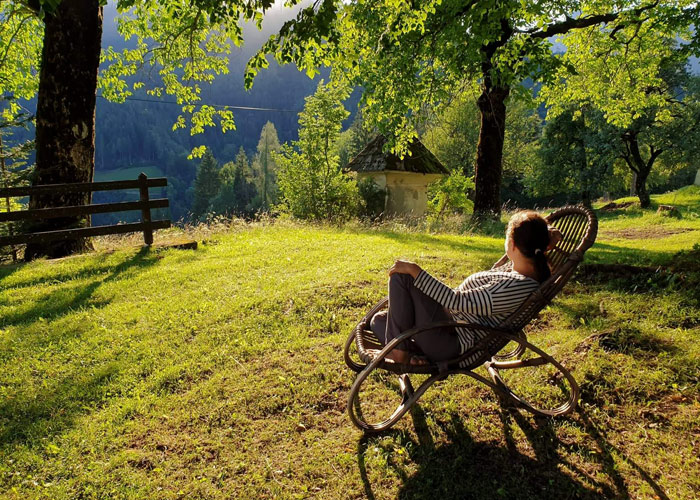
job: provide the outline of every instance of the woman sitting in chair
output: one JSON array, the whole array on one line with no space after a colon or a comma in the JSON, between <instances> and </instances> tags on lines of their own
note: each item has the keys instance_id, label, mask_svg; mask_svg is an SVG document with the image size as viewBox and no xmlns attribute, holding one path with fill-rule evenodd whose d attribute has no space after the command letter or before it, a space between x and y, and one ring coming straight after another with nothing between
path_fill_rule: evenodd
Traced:
<instances>
[{"instance_id":1,"label":"woman sitting in chair","mask_svg":"<svg viewBox=\"0 0 700 500\"><path fill-rule=\"evenodd\" d=\"M409 329L446 321L462 321L494 327L519 307L534 290L551 275L545 252L561 240L561 233L554 228L550 228L545 220L536 212L526 211L515 214L510 220L506 230L505 250L512 264L512 268L504 266L471 275L454 290L429 274L413 262L398 260L390 269L388 310L377 313L372 319L370 325L376 336L385 344ZM426 364L425 358L432 363L454 359L469 349L480 339L479 335L464 328L443 327L425 331L404 342L388 353L387 360L404 364Z\"/></svg>"}]
</instances>

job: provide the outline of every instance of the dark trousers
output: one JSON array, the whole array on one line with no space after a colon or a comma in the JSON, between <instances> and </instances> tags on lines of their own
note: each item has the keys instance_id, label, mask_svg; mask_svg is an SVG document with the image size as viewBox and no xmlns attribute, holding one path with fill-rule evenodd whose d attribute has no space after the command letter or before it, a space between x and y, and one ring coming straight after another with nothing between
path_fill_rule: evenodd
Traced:
<instances>
[{"instance_id":1,"label":"dark trousers","mask_svg":"<svg viewBox=\"0 0 700 500\"><path fill-rule=\"evenodd\" d=\"M372 318L370 326L375 335L385 344L409 329L429 325L436 322L453 320L452 316L437 302L423 293L413 285L413 279L410 275L396 273L389 278L389 302L388 311L381 311ZM454 329L450 327L444 327L428 330L416 335L409 341L399 344L398 348L418 354L423 354L431 361L435 362L453 359L461 353L458 339Z\"/></svg>"}]
</instances>

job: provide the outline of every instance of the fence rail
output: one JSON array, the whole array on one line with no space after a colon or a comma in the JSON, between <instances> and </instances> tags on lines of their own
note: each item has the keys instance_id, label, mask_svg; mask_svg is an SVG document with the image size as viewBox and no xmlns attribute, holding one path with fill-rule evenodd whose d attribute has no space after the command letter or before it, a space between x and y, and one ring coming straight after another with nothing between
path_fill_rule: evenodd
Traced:
<instances>
[{"instance_id":1,"label":"fence rail","mask_svg":"<svg viewBox=\"0 0 700 500\"><path fill-rule=\"evenodd\" d=\"M104 213L111 213L136 210L141 210L141 222L35 232L0 237L0 246L4 246L31 243L41 243L131 232L143 232L145 245L153 244L153 230L171 227L171 221L167 219L159 220L152 220L151 213L152 209L169 207L168 198L149 199L149 187L167 187L167 178L157 178L149 179L142 172L136 180L111 181L90 183L59 184L5 188L0 189L0 198L29 196L37 194L56 194L134 189L139 189L139 201L107 203L35 209L0 213L0 223L16 221L38 220Z\"/></svg>"},{"instance_id":2,"label":"fence rail","mask_svg":"<svg viewBox=\"0 0 700 500\"><path fill-rule=\"evenodd\" d=\"M141 175L143 175L146 181L147 187L167 187L167 178L148 178L142 173L137 180L128 180L79 183L55 184L49 184L33 186L0 188L0 197L20 197L29 196L33 194L46 194L65 193L88 192L117 190L128 189L138 189L142 186Z\"/></svg>"}]
</instances>

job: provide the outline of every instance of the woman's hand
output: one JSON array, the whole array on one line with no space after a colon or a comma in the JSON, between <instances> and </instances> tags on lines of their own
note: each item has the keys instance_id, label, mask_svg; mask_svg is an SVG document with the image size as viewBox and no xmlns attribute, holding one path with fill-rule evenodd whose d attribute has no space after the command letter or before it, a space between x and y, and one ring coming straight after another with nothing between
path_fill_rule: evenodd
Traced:
<instances>
[{"instance_id":1,"label":"woman's hand","mask_svg":"<svg viewBox=\"0 0 700 500\"><path fill-rule=\"evenodd\" d=\"M556 227L552 226L548 226L549 236L549 243L547 247L547 251L552 249L563 239L563 235Z\"/></svg>"},{"instance_id":2,"label":"woman's hand","mask_svg":"<svg viewBox=\"0 0 700 500\"><path fill-rule=\"evenodd\" d=\"M416 264L412 262L403 260L396 260L393 266L389 270L389 274L390 276L396 273L407 274L411 275L415 279L421 271L421 268Z\"/></svg>"}]
</instances>

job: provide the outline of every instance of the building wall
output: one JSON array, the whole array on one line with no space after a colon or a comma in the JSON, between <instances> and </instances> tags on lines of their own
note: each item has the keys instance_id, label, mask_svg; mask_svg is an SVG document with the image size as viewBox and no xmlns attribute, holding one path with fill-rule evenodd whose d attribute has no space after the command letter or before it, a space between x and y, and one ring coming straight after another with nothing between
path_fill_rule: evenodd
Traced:
<instances>
[{"instance_id":1,"label":"building wall","mask_svg":"<svg viewBox=\"0 0 700 500\"><path fill-rule=\"evenodd\" d=\"M441 178L441 174L424 174L396 171L384 171L386 172L360 173L358 179L371 177L378 186L387 189L387 195L385 203L385 212L390 215L410 215L417 216L424 215L427 209L427 185Z\"/></svg>"}]
</instances>

